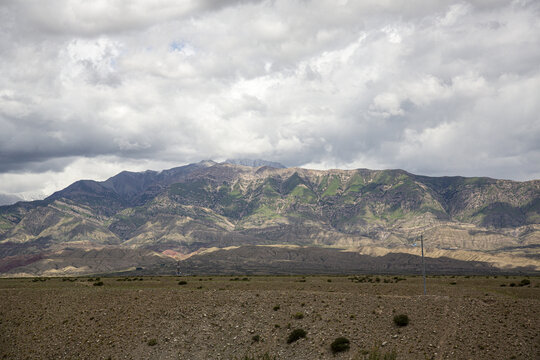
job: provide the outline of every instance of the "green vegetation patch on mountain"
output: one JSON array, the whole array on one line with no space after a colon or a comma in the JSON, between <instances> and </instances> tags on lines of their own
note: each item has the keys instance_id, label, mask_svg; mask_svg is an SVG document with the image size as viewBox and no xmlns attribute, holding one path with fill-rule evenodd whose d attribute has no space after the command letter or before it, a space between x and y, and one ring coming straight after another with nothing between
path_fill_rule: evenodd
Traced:
<instances>
[{"instance_id":1,"label":"green vegetation patch on mountain","mask_svg":"<svg viewBox=\"0 0 540 360\"><path fill-rule=\"evenodd\" d=\"M329 177L331 178L326 178L324 183L323 184L324 191L321 195L321 197L333 196L337 195L339 188L340 190L341 182L338 176L334 175L333 175Z\"/></svg>"}]
</instances>

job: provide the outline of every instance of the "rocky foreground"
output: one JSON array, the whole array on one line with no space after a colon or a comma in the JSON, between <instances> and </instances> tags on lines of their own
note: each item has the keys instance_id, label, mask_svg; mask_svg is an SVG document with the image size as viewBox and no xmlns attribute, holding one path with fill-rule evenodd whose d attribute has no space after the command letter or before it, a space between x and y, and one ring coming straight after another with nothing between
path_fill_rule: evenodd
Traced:
<instances>
[{"instance_id":1,"label":"rocky foreground","mask_svg":"<svg viewBox=\"0 0 540 360\"><path fill-rule=\"evenodd\" d=\"M361 275L357 276L207 277L179 277L12 279L0 279L0 358L9 359L325 359L367 359L376 354L394 359L540 359L540 277L428 277L428 296L422 295L422 279L418 277L378 276ZM333 355L330 346L335 339L344 336L351 342L349 350ZM307 336L289 344L286 339L294 329L306 330ZM406 314L410 320L408 326L398 327L392 319L398 314Z\"/></svg>"}]
</instances>

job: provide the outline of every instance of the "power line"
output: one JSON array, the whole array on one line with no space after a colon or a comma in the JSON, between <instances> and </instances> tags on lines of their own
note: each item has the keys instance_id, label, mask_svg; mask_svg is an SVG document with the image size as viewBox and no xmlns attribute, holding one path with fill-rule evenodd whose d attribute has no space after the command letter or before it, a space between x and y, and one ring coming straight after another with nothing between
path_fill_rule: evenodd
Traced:
<instances>
[{"instance_id":1,"label":"power line","mask_svg":"<svg viewBox=\"0 0 540 360\"><path fill-rule=\"evenodd\" d=\"M425 267L424 252L424 248L423 235L421 235L421 247L422 263L422 267L423 283L424 295L426 295L426 276Z\"/></svg>"}]
</instances>

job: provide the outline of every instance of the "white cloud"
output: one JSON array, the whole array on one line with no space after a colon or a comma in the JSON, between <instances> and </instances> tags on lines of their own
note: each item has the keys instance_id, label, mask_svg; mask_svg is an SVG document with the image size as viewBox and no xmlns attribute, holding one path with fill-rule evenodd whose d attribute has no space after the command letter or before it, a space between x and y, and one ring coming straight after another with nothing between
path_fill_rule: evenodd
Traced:
<instances>
[{"instance_id":1,"label":"white cloud","mask_svg":"<svg viewBox=\"0 0 540 360\"><path fill-rule=\"evenodd\" d=\"M251 157L280 161L290 166L396 168L431 175L459 174L521 179L537 178L540 171L539 125L540 49L540 6L537 2L411 1L405 6L395 2L275 1L186 1L135 2L111 1L85 2L51 0L46 8L38 1L2 2L0 11L0 193L49 192L79 178L106 178L125 168L145 169L191 162L206 158Z\"/></svg>"},{"instance_id":2,"label":"white cloud","mask_svg":"<svg viewBox=\"0 0 540 360\"><path fill-rule=\"evenodd\" d=\"M89 40L83 39L75 39L69 42L65 48L60 51L60 62L64 64L60 75L60 79L64 87L70 87L72 82L82 80L94 84L116 85L120 80L116 74L117 63L120 52L120 44L107 38L101 37L101 38Z\"/></svg>"},{"instance_id":3,"label":"white cloud","mask_svg":"<svg viewBox=\"0 0 540 360\"><path fill-rule=\"evenodd\" d=\"M471 5L463 2L462 3L454 4L450 6L448 10L443 17L438 17L438 22L443 26L450 26L454 25L470 12L471 8Z\"/></svg>"}]
</instances>

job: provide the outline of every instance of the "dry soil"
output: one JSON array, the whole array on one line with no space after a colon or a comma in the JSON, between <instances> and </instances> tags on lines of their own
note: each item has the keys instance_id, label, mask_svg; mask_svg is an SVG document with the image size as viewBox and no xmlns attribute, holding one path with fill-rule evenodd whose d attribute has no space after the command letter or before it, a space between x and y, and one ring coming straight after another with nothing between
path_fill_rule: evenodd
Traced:
<instances>
[{"instance_id":1,"label":"dry soil","mask_svg":"<svg viewBox=\"0 0 540 360\"><path fill-rule=\"evenodd\" d=\"M93 286L97 279L0 279L0 358L13 359L367 359L376 355L399 359L540 359L540 278L530 277L528 286L517 286L526 277L428 277L428 294L424 297L421 277L363 276L323 276L187 277L101 278L102 286ZM350 339L350 350L334 355L330 349L331 341L340 336ZM290 344L286 340L291 331L299 328L304 329L308 336ZM397 314L406 314L410 321L407 326L397 327L392 320Z\"/></svg>"}]
</instances>

